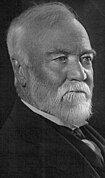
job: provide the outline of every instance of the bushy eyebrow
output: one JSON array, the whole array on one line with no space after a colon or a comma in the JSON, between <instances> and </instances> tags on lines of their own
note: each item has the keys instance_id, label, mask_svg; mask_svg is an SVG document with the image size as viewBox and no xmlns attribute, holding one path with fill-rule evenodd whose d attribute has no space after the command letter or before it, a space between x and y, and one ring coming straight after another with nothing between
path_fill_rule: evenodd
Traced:
<instances>
[{"instance_id":1,"label":"bushy eyebrow","mask_svg":"<svg viewBox=\"0 0 105 178\"><path fill-rule=\"evenodd\" d=\"M71 52L66 51L68 50L62 49L53 49L53 50L46 52L48 56L51 55L63 54L68 55L66 54L71 54Z\"/></svg>"},{"instance_id":2,"label":"bushy eyebrow","mask_svg":"<svg viewBox=\"0 0 105 178\"><path fill-rule=\"evenodd\" d=\"M68 55L73 54L73 52L69 50L69 51L66 49L55 49L51 50L47 52L46 51L47 56L61 54ZM87 54L93 54L93 56L96 56L96 51L93 49L89 50L84 50L84 51L80 53L80 56Z\"/></svg>"},{"instance_id":3,"label":"bushy eyebrow","mask_svg":"<svg viewBox=\"0 0 105 178\"><path fill-rule=\"evenodd\" d=\"M96 51L93 49L89 50L86 50L80 53L82 54L79 55L83 56L81 55L89 54L93 54L93 56L96 56Z\"/></svg>"}]
</instances>

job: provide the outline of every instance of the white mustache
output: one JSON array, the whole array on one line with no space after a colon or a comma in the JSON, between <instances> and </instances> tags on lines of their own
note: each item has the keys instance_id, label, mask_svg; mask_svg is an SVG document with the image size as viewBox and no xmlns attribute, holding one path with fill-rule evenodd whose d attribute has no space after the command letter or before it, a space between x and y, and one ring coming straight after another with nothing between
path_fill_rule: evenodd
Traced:
<instances>
[{"instance_id":1,"label":"white mustache","mask_svg":"<svg viewBox=\"0 0 105 178\"><path fill-rule=\"evenodd\" d=\"M89 96L89 99L92 95L92 94L87 84L83 82L77 82L79 81L73 82L75 81L70 82L66 81L58 90L58 94L61 98L62 95L62 97L66 94L70 92L82 92L86 94L88 98Z\"/></svg>"}]
</instances>

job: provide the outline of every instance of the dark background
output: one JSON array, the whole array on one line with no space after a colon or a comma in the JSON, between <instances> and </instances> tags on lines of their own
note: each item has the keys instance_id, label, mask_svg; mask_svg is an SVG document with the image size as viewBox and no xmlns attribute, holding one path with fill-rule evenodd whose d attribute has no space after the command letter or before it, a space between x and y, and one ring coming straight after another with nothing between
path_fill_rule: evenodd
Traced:
<instances>
[{"instance_id":1,"label":"dark background","mask_svg":"<svg viewBox=\"0 0 105 178\"><path fill-rule=\"evenodd\" d=\"M67 1L62 0L59 2L63 2L67 4L68 4L75 10L79 17L79 19L85 27L90 37L91 42L92 46L97 52L97 57L93 64L94 70L94 81L95 85L93 99L93 110L94 114L90 122L91 125L97 130L105 137L105 120L104 116L105 110L105 69L105 19L105 0L65 0ZM46 0L45 1L31 0L2 0L2 2L0 2L0 126L2 126L11 110L15 100L16 94L14 86L13 75L12 67L9 60L9 57L6 46L6 35L8 27L12 19L17 16L24 10L26 9L33 4L33 2L39 3L42 2L50 2Z\"/></svg>"}]
</instances>

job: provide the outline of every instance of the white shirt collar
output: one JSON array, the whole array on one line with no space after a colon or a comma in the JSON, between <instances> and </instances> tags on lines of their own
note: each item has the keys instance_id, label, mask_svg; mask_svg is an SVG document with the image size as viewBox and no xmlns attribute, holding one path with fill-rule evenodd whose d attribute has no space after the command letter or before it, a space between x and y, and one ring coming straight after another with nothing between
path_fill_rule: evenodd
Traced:
<instances>
[{"instance_id":1,"label":"white shirt collar","mask_svg":"<svg viewBox=\"0 0 105 178\"><path fill-rule=\"evenodd\" d=\"M22 102L29 108L34 112L42 116L55 123L59 125L64 125L59 119L54 116L53 116L38 109L31 105L25 101L21 99Z\"/></svg>"},{"instance_id":2,"label":"white shirt collar","mask_svg":"<svg viewBox=\"0 0 105 178\"><path fill-rule=\"evenodd\" d=\"M20 100L29 108L34 112L40 115L53 122L57 124L57 125L64 126L63 122L59 121L61 120L59 119L58 118L54 116L44 112L36 108L28 103L22 99ZM79 126L73 125L72 128L70 126L69 128L73 130Z\"/></svg>"}]
</instances>

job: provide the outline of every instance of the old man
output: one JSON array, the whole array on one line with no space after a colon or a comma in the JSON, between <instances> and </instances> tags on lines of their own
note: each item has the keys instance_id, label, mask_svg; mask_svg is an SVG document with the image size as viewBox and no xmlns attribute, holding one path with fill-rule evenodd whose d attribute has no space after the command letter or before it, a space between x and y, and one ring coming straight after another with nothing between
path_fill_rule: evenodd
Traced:
<instances>
[{"instance_id":1,"label":"old man","mask_svg":"<svg viewBox=\"0 0 105 178\"><path fill-rule=\"evenodd\" d=\"M96 53L92 48L90 42L88 35L85 29L74 14L71 8L68 7L61 3L55 2L53 3L47 3L32 7L24 12L18 17L13 20L8 30L7 41L8 50L13 68L16 88L18 95L15 104L9 117L3 126L0 132L0 177L35 178L100 178L105 177L105 140L87 123L92 114L92 103L93 81L93 73L92 62Z\"/></svg>"}]
</instances>

